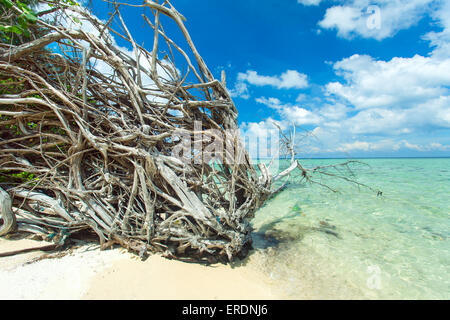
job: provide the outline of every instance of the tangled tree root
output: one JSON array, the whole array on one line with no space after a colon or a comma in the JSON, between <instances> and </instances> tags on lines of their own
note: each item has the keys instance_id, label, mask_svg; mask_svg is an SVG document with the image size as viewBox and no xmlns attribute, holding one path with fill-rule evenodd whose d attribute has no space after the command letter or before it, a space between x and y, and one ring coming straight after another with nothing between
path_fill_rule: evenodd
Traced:
<instances>
[{"instance_id":1,"label":"tangled tree root","mask_svg":"<svg viewBox=\"0 0 450 320\"><path fill-rule=\"evenodd\" d=\"M171 258L216 261L227 261L238 255L245 255L251 244L249 220L270 195L280 190L271 188L274 182L290 174L293 169L300 168L306 178L307 173L293 157L291 167L274 177L262 163L257 172L239 139L236 108L225 86L225 76L221 81L215 80L195 47L183 22L185 18L167 1L162 4L147 0L142 7L150 9L153 19L143 15L143 19L153 30L153 48L151 52L136 43L121 16L119 4L113 1L110 19L105 23L78 6L70 6L57 1L38 1L54 5L41 10L35 24L29 26L31 38L16 34L12 42L0 44L0 205L3 222L0 228L0 236L13 231L28 232L47 238L57 235L60 242L79 232L95 232L103 247L116 243L142 255L147 252L160 252ZM176 24L186 40L186 51L174 42L164 31L162 24L164 19ZM5 21L21 14L21 7L3 8L1 19ZM116 46L113 34L132 45L132 52ZM211 142L227 147L220 151L207 149ZM178 70L174 58L183 63L187 70ZM111 29L112 22L118 22L122 32ZM87 28L74 28L78 20ZM160 59L163 49L166 54Z\"/></svg>"},{"instance_id":2,"label":"tangled tree root","mask_svg":"<svg viewBox=\"0 0 450 320\"><path fill-rule=\"evenodd\" d=\"M2 44L0 50L0 129L0 160L2 180L1 207L4 222L0 230L0 235L14 230L30 232L45 236L64 233L65 238L86 228L96 233L103 245L117 243L136 252L161 251L170 257L187 257L199 259L210 256L230 260L251 244L249 220L263 201L266 190L260 185L255 171L237 136L228 133L237 131L237 111L223 83L215 80L198 53L183 23L183 17L166 1L164 6L148 0L145 6L154 12L154 19L144 18L154 30L154 45L151 53L135 43L124 24L117 3L108 24L101 22L84 10L74 6L56 5L46 14L41 14L33 30L32 39L22 39L18 45ZM173 156L174 149L180 142L174 136L184 134L194 139L194 130L200 130L200 140L193 142L203 151L210 140L231 145L241 162L205 161L206 153L202 151L203 160L197 161L195 148L183 155L185 162ZM190 50L188 55L165 34L161 24L162 14L176 22L185 37ZM134 56L115 46L109 22L121 20L124 33L120 36L132 44ZM183 57L198 83L186 82L187 74L181 75L174 65L175 50ZM94 29L90 33L77 29L70 29L68 21L74 16ZM158 59L159 45L163 40L172 58ZM20 14L20 8L12 7L7 14ZM53 44L60 46L56 51L45 48ZM192 66L189 56L195 57L197 67ZM111 69L111 74L102 73L101 67ZM54 20L51 24L45 18L50 14ZM210 129L215 129L208 137L205 133Z\"/></svg>"}]
</instances>

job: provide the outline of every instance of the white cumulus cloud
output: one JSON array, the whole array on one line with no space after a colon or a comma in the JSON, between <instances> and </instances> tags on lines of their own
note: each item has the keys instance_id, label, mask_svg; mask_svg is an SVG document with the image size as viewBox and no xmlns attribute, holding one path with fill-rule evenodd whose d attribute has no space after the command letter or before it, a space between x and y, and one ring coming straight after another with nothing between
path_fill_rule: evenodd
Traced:
<instances>
[{"instance_id":1,"label":"white cumulus cloud","mask_svg":"<svg viewBox=\"0 0 450 320\"><path fill-rule=\"evenodd\" d=\"M333 96L352 106L358 113L345 121L346 128L354 133L392 133L396 134L409 133L417 129L429 126L444 128L450 128L450 58L438 58L432 55L426 57L418 55L410 58L396 57L388 61L376 60L366 55L353 55L334 64L334 68L337 74L343 77L343 81L328 83L325 88L328 95Z\"/></svg>"},{"instance_id":2,"label":"white cumulus cloud","mask_svg":"<svg viewBox=\"0 0 450 320\"><path fill-rule=\"evenodd\" d=\"M324 29L336 29L339 37L348 38L359 36L365 38L373 38L380 40L393 36L399 31L410 27L418 23L426 14L430 10L432 4L438 2L434 0L398 0L394 1L390 0L341 0L339 4L328 8L323 19L319 22L319 26Z\"/></svg>"},{"instance_id":3,"label":"white cumulus cloud","mask_svg":"<svg viewBox=\"0 0 450 320\"><path fill-rule=\"evenodd\" d=\"M298 0L296 1L300 4L302 4L306 6L316 6L320 4L322 0Z\"/></svg>"},{"instance_id":4,"label":"white cumulus cloud","mask_svg":"<svg viewBox=\"0 0 450 320\"><path fill-rule=\"evenodd\" d=\"M297 89L306 88L308 85L307 75L306 75L295 70L288 70L284 72L279 76L268 76L260 75L255 71L249 70L244 73L238 73L238 82L246 82L253 85L258 86L265 86L267 85L275 87L279 89L290 89L295 88Z\"/></svg>"},{"instance_id":5,"label":"white cumulus cloud","mask_svg":"<svg viewBox=\"0 0 450 320\"><path fill-rule=\"evenodd\" d=\"M304 108L300 107L296 105L287 104L283 104L279 99L275 98L268 98L262 97L256 99L256 102L263 104L273 109L277 110L278 114L286 121L297 126L300 126L308 124L318 124L321 120L320 116L317 115L313 112Z\"/></svg>"}]
</instances>

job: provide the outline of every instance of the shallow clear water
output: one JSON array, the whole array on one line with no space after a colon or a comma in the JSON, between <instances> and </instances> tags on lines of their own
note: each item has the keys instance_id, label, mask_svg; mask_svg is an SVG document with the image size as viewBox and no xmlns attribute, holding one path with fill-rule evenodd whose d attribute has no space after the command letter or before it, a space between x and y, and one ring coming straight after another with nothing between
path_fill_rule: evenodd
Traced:
<instances>
[{"instance_id":1,"label":"shallow clear water","mask_svg":"<svg viewBox=\"0 0 450 320\"><path fill-rule=\"evenodd\" d=\"M364 188L359 189L348 183L332 178L320 180L341 192L334 193L324 187L302 183L295 183L272 199L256 213L256 217L252 222L255 229L256 266L273 280L277 291L290 298L334 299L450 299L450 158L438 159L369 159L361 160L371 166L358 166L355 172L359 181L383 192L383 196ZM345 160L301 160L305 167L338 163ZM279 165L280 170L286 168L288 162L282 161Z\"/></svg>"}]
</instances>

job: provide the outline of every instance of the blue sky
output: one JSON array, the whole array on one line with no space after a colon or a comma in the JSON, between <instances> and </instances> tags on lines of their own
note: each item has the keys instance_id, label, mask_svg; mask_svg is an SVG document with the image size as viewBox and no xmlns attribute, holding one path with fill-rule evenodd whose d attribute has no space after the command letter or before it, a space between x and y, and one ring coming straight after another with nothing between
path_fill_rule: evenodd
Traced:
<instances>
[{"instance_id":1,"label":"blue sky","mask_svg":"<svg viewBox=\"0 0 450 320\"><path fill-rule=\"evenodd\" d=\"M215 77L220 79L221 69L227 73L227 86L239 111L239 123L243 134L254 135L273 127L272 120L276 121L284 128L294 125L300 130L309 130L313 136L298 143L300 155L305 157L418 156L450 156L450 0L430 0L285 0L281 1L269 0L220 1L210 0L172 0L173 5L187 18L186 25L200 53ZM139 42L151 47L154 33L142 31L143 21L136 17L136 11L125 9L123 13L131 32ZM96 0L94 4L94 12L100 19L106 19L108 11L105 4ZM174 25L166 25L165 30L176 41L181 41L181 36Z\"/></svg>"}]
</instances>

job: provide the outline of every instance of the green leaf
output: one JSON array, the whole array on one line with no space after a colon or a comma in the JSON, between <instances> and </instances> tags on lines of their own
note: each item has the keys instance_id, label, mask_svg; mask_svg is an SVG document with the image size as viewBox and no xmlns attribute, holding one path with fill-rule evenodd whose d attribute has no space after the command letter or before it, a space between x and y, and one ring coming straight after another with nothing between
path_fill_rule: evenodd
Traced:
<instances>
[{"instance_id":1,"label":"green leaf","mask_svg":"<svg viewBox=\"0 0 450 320\"><path fill-rule=\"evenodd\" d=\"M23 30L23 34L27 37L30 38L31 36L31 34L28 29L24 29L26 30Z\"/></svg>"},{"instance_id":2,"label":"green leaf","mask_svg":"<svg viewBox=\"0 0 450 320\"><path fill-rule=\"evenodd\" d=\"M22 34L24 30L18 26L12 26L12 32L16 34L20 35Z\"/></svg>"},{"instance_id":3,"label":"green leaf","mask_svg":"<svg viewBox=\"0 0 450 320\"><path fill-rule=\"evenodd\" d=\"M24 30L19 26L1 26L0 24L0 31L6 32L9 33L14 33L20 35L24 33Z\"/></svg>"},{"instance_id":4,"label":"green leaf","mask_svg":"<svg viewBox=\"0 0 450 320\"><path fill-rule=\"evenodd\" d=\"M0 0L0 2L6 6L8 8L10 8L14 5L12 1L10 0Z\"/></svg>"},{"instance_id":5,"label":"green leaf","mask_svg":"<svg viewBox=\"0 0 450 320\"><path fill-rule=\"evenodd\" d=\"M19 16L18 20L19 24L23 29L27 29L28 27L28 23L23 14Z\"/></svg>"},{"instance_id":6,"label":"green leaf","mask_svg":"<svg viewBox=\"0 0 450 320\"><path fill-rule=\"evenodd\" d=\"M28 13L24 12L23 15L27 21L31 23L35 23L37 20L37 18L35 14L30 12L31 13Z\"/></svg>"}]
</instances>

